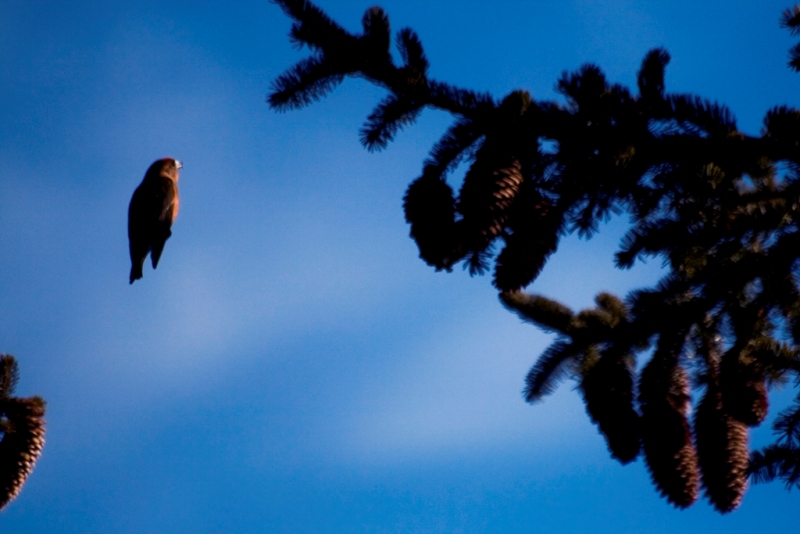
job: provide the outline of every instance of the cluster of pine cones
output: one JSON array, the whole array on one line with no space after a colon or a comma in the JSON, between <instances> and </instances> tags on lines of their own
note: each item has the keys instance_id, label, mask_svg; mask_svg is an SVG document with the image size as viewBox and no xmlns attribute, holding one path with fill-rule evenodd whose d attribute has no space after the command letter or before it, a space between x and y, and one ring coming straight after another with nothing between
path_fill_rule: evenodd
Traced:
<instances>
[{"instance_id":1,"label":"cluster of pine cones","mask_svg":"<svg viewBox=\"0 0 800 534\"><path fill-rule=\"evenodd\" d=\"M634 353L645 351L649 345L632 335L627 306L619 299L605 292L596 298L597 307L575 314L564 305L541 296L512 292L500 295L504 304L524 319L560 336L540 358L527 377L526 400L535 402L554 389L554 381L569 373L577 379L588 414L605 438L612 457L624 464L631 462L642 452L656 487L669 502L680 508L686 508L697 500L701 485L712 505L720 512L730 512L740 504L747 486L749 457L748 427L759 425L767 415L768 403L765 371L759 351L772 350L754 343L722 352L719 337L697 329L660 335L651 359L640 371L637 389ZM691 387L688 365L694 372L696 386L706 388L702 398L694 407L690 423Z\"/></svg>"}]
</instances>

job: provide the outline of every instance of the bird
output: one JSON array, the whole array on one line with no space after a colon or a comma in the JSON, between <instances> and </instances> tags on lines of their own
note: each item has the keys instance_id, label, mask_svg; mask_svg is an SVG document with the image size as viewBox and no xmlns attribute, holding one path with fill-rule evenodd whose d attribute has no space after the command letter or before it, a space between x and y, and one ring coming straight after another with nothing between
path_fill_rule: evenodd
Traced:
<instances>
[{"instance_id":1,"label":"bird","mask_svg":"<svg viewBox=\"0 0 800 534\"><path fill-rule=\"evenodd\" d=\"M133 193L128 210L128 234L131 263L130 284L143 277L143 267L147 254L150 253L153 268L157 268L166 240L172 235L171 227L178 213L179 205L178 185L179 171L183 166L181 162L172 158L164 158L156 161L149 167L141 183Z\"/></svg>"}]
</instances>

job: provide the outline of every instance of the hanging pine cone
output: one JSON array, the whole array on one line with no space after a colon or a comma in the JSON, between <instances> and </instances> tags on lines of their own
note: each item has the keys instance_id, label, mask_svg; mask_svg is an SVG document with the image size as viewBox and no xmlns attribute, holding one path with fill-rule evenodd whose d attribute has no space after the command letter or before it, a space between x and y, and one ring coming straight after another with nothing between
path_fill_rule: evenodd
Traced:
<instances>
[{"instance_id":1,"label":"hanging pine cone","mask_svg":"<svg viewBox=\"0 0 800 534\"><path fill-rule=\"evenodd\" d=\"M604 355L584 373L581 384L581 388L590 417L599 427L605 438L611 455L623 464L627 464L636 458L640 449L640 426L639 417L633 407L633 383L630 358L615 358L610 355Z\"/></svg>"},{"instance_id":2,"label":"hanging pine cone","mask_svg":"<svg viewBox=\"0 0 800 534\"><path fill-rule=\"evenodd\" d=\"M511 229L510 235L505 236L505 246L497 257L493 284L501 291L515 291L530 284L539 274L547 259L556 250L563 223L563 214L548 200L544 198L529 184L525 184L512 208L508 224Z\"/></svg>"},{"instance_id":3,"label":"hanging pine cone","mask_svg":"<svg viewBox=\"0 0 800 534\"><path fill-rule=\"evenodd\" d=\"M686 416L689 403L689 380L686 372L678 365L675 357L657 352L641 373L640 392L642 440L646 463L655 486L670 503L679 508L687 508L695 502L699 494L698 486L699 476L696 451L692 442L690 427Z\"/></svg>"},{"instance_id":4,"label":"hanging pine cone","mask_svg":"<svg viewBox=\"0 0 800 534\"><path fill-rule=\"evenodd\" d=\"M455 212L453 192L449 185L433 172L427 172L410 184L404 199L404 207L406 219L411 226L410 234L419 247L421 259L438 270L445 269L450 270L453 264L460 260L463 256L459 249L456 233Z\"/></svg>"},{"instance_id":5,"label":"hanging pine cone","mask_svg":"<svg viewBox=\"0 0 800 534\"><path fill-rule=\"evenodd\" d=\"M43 418L45 411L45 403L40 397L35 397L27 399L7 398L0 401L0 414L3 418L3 435L0 441L0 510L18 495L26 479L33 469L34 465L41 453L43 448L45 431Z\"/></svg>"},{"instance_id":6,"label":"hanging pine cone","mask_svg":"<svg viewBox=\"0 0 800 534\"><path fill-rule=\"evenodd\" d=\"M757 426L765 419L768 411L768 399L763 368L756 359L750 358L746 355L731 355L736 357L725 356L720 367L720 390L725 408L728 414L735 419L749 426Z\"/></svg>"},{"instance_id":7,"label":"hanging pine cone","mask_svg":"<svg viewBox=\"0 0 800 534\"><path fill-rule=\"evenodd\" d=\"M730 416L723 405L721 393L717 385L712 382L708 386L705 394L696 412L694 423L699 463L702 474L702 482L708 499L719 512L728 513L739 506L747 486L747 474L749 454L748 445L748 430L746 425Z\"/></svg>"},{"instance_id":8,"label":"hanging pine cone","mask_svg":"<svg viewBox=\"0 0 800 534\"><path fill-rule=\"evenodd\" d=\"M510 155L499 152L498 142L487 141L477 154L475 160L465 176L458 200L457 209L462 216L465 244L470 253L477 255L484 251L494 239L503 233L509 214L509 209L518 193L523 180L521 165L518 159Z\"/></svg>"}]
</instances>

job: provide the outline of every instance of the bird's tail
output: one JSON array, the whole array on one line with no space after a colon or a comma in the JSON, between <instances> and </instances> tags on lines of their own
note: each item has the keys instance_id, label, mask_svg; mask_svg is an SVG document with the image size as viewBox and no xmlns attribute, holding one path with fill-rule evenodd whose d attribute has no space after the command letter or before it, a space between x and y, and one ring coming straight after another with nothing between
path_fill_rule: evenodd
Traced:
<instances>
[{"instance_id":1,"label":"bird's tail","mask_svg":"<svg viewBox=\"0 0 800 534\"><path fill-rule=\"evenodd\" d=\"M136 280L143 278L143 268L144 258L140 261L136 261L132 262L132 265L130 273L130 278L129 283L132 284Z\"/></svg>"},{"instance_id":2,"label":"bird's tail","mask_svg":"<svg viewBox=\"0 0 800 534\"><path fill-rule=\"evenodd\" d=\"M156 269L165 245L166 240L172 235L171 230L167 227L157 234L152 241L151 246L151 259L153 268Z\"/></svg>"}]
</instances>

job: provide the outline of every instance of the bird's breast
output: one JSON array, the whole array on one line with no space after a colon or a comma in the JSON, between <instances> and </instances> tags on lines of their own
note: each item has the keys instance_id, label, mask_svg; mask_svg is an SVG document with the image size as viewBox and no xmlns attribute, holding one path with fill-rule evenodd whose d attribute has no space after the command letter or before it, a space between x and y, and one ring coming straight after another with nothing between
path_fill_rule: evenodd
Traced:
<instances>
[{"instance_id":1,"label":"bird's breast","mask_svg":"<svg viewBox=\"0 0 800 534\"><path fill-rule=\"evenodd\" d=\"M180 204L177 184L173 184L174 190L174 200L172 212L171 223L175 220L178 214Z\"/></svg>"}]
</instances>

